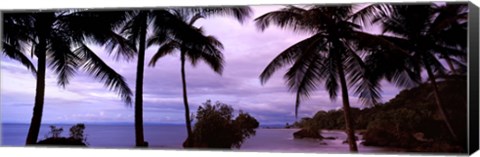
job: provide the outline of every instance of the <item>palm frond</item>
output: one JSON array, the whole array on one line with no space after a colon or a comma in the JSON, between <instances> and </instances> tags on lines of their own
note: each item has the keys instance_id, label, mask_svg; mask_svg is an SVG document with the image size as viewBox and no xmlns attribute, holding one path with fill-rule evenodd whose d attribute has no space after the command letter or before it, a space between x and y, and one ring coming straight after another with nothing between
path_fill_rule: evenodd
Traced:
<instances>
[{"instance_id":1,"label":"palm frond","mask_svg":"<svg viewBox=\"0 0 480 157\"><path fill-rule=\"evenodd\" d=\"M298 112L301 102L305 99L309 98L312 91L316 90L319 83L322 77L321 75L323 67L323 64L321 60L319 55L314 55L313 57L309 58L303 62L296 62L299 64L294 65L285 75L290 90L296 92L295 111L295 117L298 117Z\"/></svg>"},{"instance_id":2,"label":"palm frond","mask_svg":"<svg viewBox=\"0 0 480 157\"><path fill-rule=\"evenodd\" d=\"M187 50L187 56L191 62L194 66L197 64L198 60L202 60L213 69L216 73L221 74L223 73L224 58L222 52L221 52L223 49L223 45L219 40L212 36L207 36L208 44L209 45L193 45L193 47L186 48ZM182 45L185 46L187 45Z\"/></svg>"},{"instance_id":3,"label":"palm frond","mask_svg":"<svg viewBox=\"0 0 480 157\"><path fill-rule=\"evenodd\" d=\"M175 50L180 48L180 44L178 42L174 41L170 41L170 42L163 44L152 57L151 61L149 62L149 66L155 66L156 62L162 57L172 53L176 51Z\"/></svg>"},{"instance_id":4,"label":"palm frond","mask_svg":"<svg viewBox=\"0 0 480 157\"><path fill-rule=\"evenodd\" d=\"M153 12L153 13L158 15L154 21L154 34L168 34L170 38L176 40L181 43L187 45L196 45L202 47L209 44L209 39L205 36L196 28L187 24L186 22L174 15L167 11L163 10L157 10Z\"/></svg>"},{"instance_id":5,"label":"palm frond","mask_svg":"<svg viewBox=\"0 0 480 157\"><path fill-rule=\"evenodd\" d=\"M381 76L377 75L373 73L372 67L368 67L363 61L361 57L351 50L349 50L345 53L348 53L345 63L346 65L345 72L346 72L350 87L354 89L354 93L358 95L360 100L362 104L367 106L376 105L381 99L381 89L380 84Z\"/></svg>"},{"instance_id":6,"label":"palm frond","mask_svg":"<svg viewBox=\"0 0 480 157\"><path fill-rule=\"evenodd\" d=\"M167 11L161 11L157 13L165 15L154 20L157 25L155 33L167 33L168 38L174 43L169 43L162 46L157 53L153 57L149 65L154 65L154 62L168 53L169 53L175 49L177 49L184 53L194 66L197 64L198 60L202 60L206 62L215 72L221 74L223 70L223 56L220 50L223 50L223 46L219 40L212 36L205 36L201 30L201 29L195 27L185 21L185 17L179 13L177 13L181 15L174 15ZM195 21L193 16L190 22Z\"/></svg>"},{"instance_id":7,"label":"palm frond","mask_svg":"<svg viewBox=\"0 0 480 157\"><path fill-rule=\"evenodd\" d=\"M194 15L193 15L188 23L188 25L192 25L191 26L198 20L202 18L206 18L204 16L198 13Z\"/></svg>"},{"instance_id":8,"label":"palm frond","mask_svg":"<svg viewBox=\"0 0 480 157\"><path fill-rule=\"evenodd\" d=\"M446 72L446 70L444 66L433 53L424 53L423 52L422 57L425 58L424 66L430 66L434 73L441 74L445 74Z\"/></svg>"},{"instance_id":9,"label":"palm frond","mask_svg":"<svg viewBox=\"0 0 480 157\"><path fill-rule=\"evenodd\" d=\"M23 47L27 45L27 43L33 43L30 45L35 45L36 43L35 39L33 37L34 32L32 34L33 28L30 26L34 25L31 23L34 21L31 13L3 13L2 36L3 34L2 39L3 43L8 43L9 46L23 52Z\"/></svg>"},{"instance_id":10,"label":"palm frond","mask_svg":"<svg viewBox=\"0 0 480 157\"><path fill-rule=\"evenodd\" d=\"M390 36L380 35L373 35L368 33L357 31L353 31L352 34L352 38L350 38L350 41L355 42L355 46L360 50L370 52L368 51L373 51L381 49L382 50L386 50L387 52L396 53L400 55L406 55L406 56L410 55L410 52L406 50L410 50L411 46L410 42L407 40L402 38Z\"/></svg>"},{"instance_id":11,"label":"palm frond","mask_svg":"<svg viewBox=\"0 0 480 157\"><path fill-rule=\"evenodd\" d=\"M141 16L147 16L146 13L141 13L143 14L137 13L125 24L125 26L120 30L120 34L126 35L127 36L126 39L133 45L137 45L137 41L139 41L140 35L141 26L144 18L147 18Z\"/></svg>"},{"instance_id":12,"label":"palm frond","mask_svg":"<svg viewBox=\"0 0 480 157\"><path fill-rule=\"evenodd\" d=\"M336 66L342 66L336 64L333 58L328 58L326 61L326 67L324 68L328 69L323 73L325 80L325 89L328 91L330 99L333 101L337 100L336 99L339 88L337 72L336 68L338 67Z\"/></svg>"},{"instance_id":13,"label":"palm frond","mask_svg":"<svg viewBox=\"0 0 480 157\"><path fill-rule=\"evenodd\" d=\"M64 88L69 83L69 79L75 74L78 67L78 63L81 59L71 50L69 40L64 37L57 36L57 34L52 34L52 36L50 39L50 43L47 47L47 51L50 53L47 53L47 59L49 59L51 64L48 65L55 70L54 71L57 75L57 83Z\"/></svg>"},{"instance_id":14,"label":"palm frond","mask_svg":"<svg viewBox=\"0 0 480 157\"><path fill-rule=\"evenodd\" d=\"M103 46L107 49L107 52L113 54L116 59L124 58L124 59L128 60L132 59L135 55L136 51L135 43L120 35L120 34L115 31L119 29L125 25L121 23L130 18L131 11L82 11L69 14L64 16L58 17L59 21L59 25L64 31L68 33L66 35L72 38L72 42L74 42L78 45L83 42L92 43Z\"/></svg>"},{"instance_id":15,"label":"palm frond","mask_svg":"<svg viewBox=\"0 0 480 157\"><path fill-rule=\"evenodd\" d=\"M233 17L242 24L246 19L252 15L253 11L250 7L246 6L241 6L239 7L204 7L186 8L190 13L194 14L198 14L202 16L208 17L217 16L229 16Z\"/></svg>"},{"instance_id":16,"label":"palm frond","mask_svg":"<svg viewBox=\"0 0 480 157\"><path fill-rule=\"evenodd\" d=\"M262 84L265 84L268 80L273 74L275 72L282 67L293 63L302 54L302 50L311 45L312 41L318 40L321 38L325 37L325 36L321 34L317 34L309 38L303 40L291 46L283 51L271 61L263 71L260 76L260 80Z\"/></svg>"},{"instance_id":17,"label":"palm frond","mask_svg":"<svg viewBox=\"0 0 480 157\"><path fill-rule=\"evenodd\" d=\"M358 5L355 7L361 7L361 9L352 14L348 17L349 20L350 18L353 22L358 23L363 26L366 26L367 23L373 23L377 22L379 18L385 17L389 15L392 11L392 9L391 5L383 3L373 3L375 4L370 4L366 6L362 6Z\"/></svg>"},{"instance_id":18,"label":"palm frond","mask_svg":"<svg viewBox=\"0 0 480 157\"><path fill-rule=\"evenodd\" d=\"M467 67L468 68L465 62L457 60L458 59L451 59L451 61L459 68L455 69L458 70L464 73L468 72L467 71Z\"/></svg>"},{"instance_id":19,"label":"palm frond","mask_svg":"<svg viewBox=\"0 0 480 157\"><path fill-rule=\"evenodd\" d=\"M100 44L102 45L106 48L108 53L114 53L114 56L117 60L123 57L127 60L133 59L136 53L136 48L133 42L129 40L114 32L109 32L108 35L109 36L105 42Z\"/></svg>"},{"instance_id":20,"label":"palm frond","mask_svg":"<svg viewBox=\"0 0 480 157\"><path fill-rule=\"evenodd\" d=\"M388 81L393 83L399 87L412 87L417 85L420 81L420 71L419 64L416 59L413 59L412 57L396 53L392 53L388 51L377 51L377 52L369 55L365 57L364 62L367 68L372 70L372 76L383 77Z\"/></svg>"},{"instance_id":21,"label":"palm frond","mask_svg":"<svg viewBox=\"0 0 480 157\"><path fill-rule=\"evenodd\" d=\"M169 35L163 34L156 34L152 36L147 39L147 47L149 47L153 45L163 45L161 44L168 43L171 39L167 36Z\"/></svg>"},{"instance_id":22,"label":"palm frond","mask_svg":"<svg viewBox=\"0 0 480 157\"><path fill-rule=\"evenodd\" d=\"M458 24L462 22L466 22L468 19L468 5L466 4L447 4L443 5L439 5L441 6L434 5L433 8L433 12L437 15L434 19L431 24L433 28L430 28L430 33L435 34L453 25Z\"/></svg>"},{"instance_id":23,"label":"palm frond","mask_svg":"<svg viewBox=\"0 0 480 157\"><path fill-rule=\"evenodd\" d=\"M290 29L296 32L304 32L311 33L316 32L316 30L315 26L310 23L313 21L310 21L306 20L305 16L308 12L309 11L304 9L292 6L290 6L277 11L273 11L265 14L255 19L256 25L261 31L263 31L272 24L279 26L280 28L289 29Z\"/></svg>"},{"instance_id":24,"label":"palm frond","mask_svg":"<svg viewBox=\"0 0 480 157\"><path fill-rule=\"evenodd\" d=\"M84 70L95 77L95 78L99 79L105 83L105 86L119 94L122 99L127 105L131 105L132 101L131 96L132 96L132 92L128 86L124 78L113 69L104 62L90 49L86 45L82 45L73 52L78 55L82 58L81 64Z\"/></svg>"},{"instance_id":25,"label":"palm frond","mask_svg":"<svg viewBox=\"0 0 480 157\"><path fill-rule=\"evenodd\" d=\"M32 72L32 73L35 77L37 72L35 67L33 64L25 54L21 52L21 51L10 45L5 42L3 42L2 48L2 52L7 56L12 59L19 61L23 65Z\"/></svg>"}]
</instances>

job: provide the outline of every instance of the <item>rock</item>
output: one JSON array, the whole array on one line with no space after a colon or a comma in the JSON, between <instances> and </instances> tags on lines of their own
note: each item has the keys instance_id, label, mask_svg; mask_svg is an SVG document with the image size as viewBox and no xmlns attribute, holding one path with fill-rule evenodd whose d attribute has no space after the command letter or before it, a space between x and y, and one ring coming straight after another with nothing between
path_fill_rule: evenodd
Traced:
<instances>
[{"instance_id":1,"label":"rock","mask_svg":"<svg viewBox=\"0 0 480 157\"><path fill-rule=\"evenodd\" d=\"M365 134L364 135L364 145L367 146L388 146L392 144L396 139L393 134L391 134L388 130L379 128L369 128Z\"/></svg>"},{"instance_id":2,"label":"rock","mask_svg":"<svg viewBox=\"0 0 480 157\"><path fill-rule=\"evenodd\" d=\"M149 144L147 141L144 141L142 145L138 147L142 147L147 148Z\"/></svg>"},{"instance_id":3,"label":"rock","mask_svg":"<svg viewBox=\"0 0 480 157\"><path fill-rule=\"evenodd\" d=\"M366 131L367 130L359 130L358 133L358 135L364 135Z\"/></svg>"},{"instance_id":4,"label":"rock","mask_svg":"<svg viewBox=\"0 0 480 157\"><path fill-rule=\"evenodd\" d=\"M293 134L294 138L297 139L308 138L319 139L323 139L323 138L318 131L314 131L305 129L302 129L294 133Z\"/></svg>"},{"instance_id":5,"label":"rock","mask_svg":"<svg viewBox=\"0 0 480 157\"><path fill-rule=\"evenodd\" d=\"M363 137L364 137L364 145L367 146L381 146L398 147L407 148L415 146L419 144L419 141L418 141L414 138L410 132L401 129L397 129L397 128L394 124L387 122L382 122L381 124L369 127Z\"/></svg>"},{"instance_id":6,"label":"rock","mask_svg":"<svg viewBox=\"0 0 480 157\"><path fill-rule=\"evenodd\" d=\"M425 137L424 133L420 132L416 132L418 133L414 133L413 136L416 140L423 142L431 142L434 140L430 139L425 139Z\"/></svg>"},{"instance_id":7,"label":"rock","mask_svg":"<svg viewBox=\"0 0 480 157\"><path fill-rule=\"evenodd\" d=\"M72 138L59 137L55 138L51 137L37 142L38 145L56 145L73 146L77 146L84 147L88 146L81 140Z\"/></svg>"},{"instance_id":8,"label":"rock","mask_svg":"<svg viewBox=\"0 0 480 157\"><path fill-rule=\"evenodd\" d=\"M348 139L347 139L342 142L344 144L348 143ZM355 138L355 141L358 141L358 136L353 137ZM347 138L348 138L348 137L347 136Z\"/></svg>"},{"instance_id":9,"label":"rock","mask_svg":"<svg viewBox=\"0 0 480 157\"><path fill-rule=\"evenodd\" d=\"M334 140L338 138L335 137L324 137L325 140Z\"/></svg>"},{"instance_id":10,"label":"rock","mask_svg":"<svg viewBox=\"0 0 480 157\"><path fill-rule=\"evenodd\" d=\"M461 153L465 153L465 150L460 146L449 144L445 142L436 142L434 143L430 143L419 146L410 151L419 152L438 152Z\"/></svg>"},{"instance_id":11,"label":"rock","mask_svg":"<svg viewBox=\"0 0 480 157\"><path fill-rule=\"evenodd\" d=\"M197 148L195 149L202 148L209 148L209 145L206 143L205 142L193 141L193 144L191 145L189 145L189 141L187 137L183 143L183 147L186 148Z\"/></svg>"}]
</instances>

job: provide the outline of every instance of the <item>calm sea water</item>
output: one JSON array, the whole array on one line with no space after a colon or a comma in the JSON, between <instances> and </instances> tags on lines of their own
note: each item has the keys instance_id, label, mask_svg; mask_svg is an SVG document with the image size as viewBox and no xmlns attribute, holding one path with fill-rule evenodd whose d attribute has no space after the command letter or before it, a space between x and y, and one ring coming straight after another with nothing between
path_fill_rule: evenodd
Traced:
<instances>
[{"instance_id":1,"label":"calm sea water","mask_svg":"<svg viewBox=\"0 0 480 157\"><path fill-rule=\"evenodd\" d=\"M335 137L338 139L332 140L323 140L301 139L303 140L293 139L293 133L298 129L265 129L261 128L256 131L256 135L246 140L239 151L257 151L280 152L348 152L348 144L341 143L346 139L346 134L341 131L322 131L322 136L329 137ZM87 140L89 147L102 148L133 148L135 145L134 125L108 125L86 124L85 134L87 135ZM184 125L144 125L145 139L148 141L151 148L170 149L182 149L182 144L186 137L186 131ZM25 124L2 124L2 128L1 145L6 146L24 146L25 141L29 126ZM362 146L358 140L359 152L391 152L392 149L377 147ZM50 129L48 125L42 125L38 139L44 139ZM73 125L54 125L64 129L63 136L68 136L68 129Z\"/></svg>"}]
</instances>

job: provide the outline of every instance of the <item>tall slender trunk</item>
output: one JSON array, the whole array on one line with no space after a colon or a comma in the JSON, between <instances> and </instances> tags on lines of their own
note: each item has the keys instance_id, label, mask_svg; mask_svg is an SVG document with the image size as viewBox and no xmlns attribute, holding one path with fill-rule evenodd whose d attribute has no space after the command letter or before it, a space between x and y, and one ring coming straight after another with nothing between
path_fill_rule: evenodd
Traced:
<instances>
[{"instance_id":1,"label":"tall slender trunk","mask_svg":"<svg viewBox=\"0 0 480 157\"><path fill-rule=\"evenodd\" d=\"M141 12L139 16L142 16L141 24L139 30L140 28L140 36L138 56L137 69L136 79L135 102L135 125L136 145L138 147L147 147L148 145L149 144L144 141L143 116L143 83L144 71L145 49L146 31L147 27L146 14L145 12Z\"/></svg>"},{"instance_id":2,"label":"tall slender trunk","mask_svg":"<svg viewBox=\"0 0 480 157\"><path fill-rule=\"evenodd\" d=\"M439 95L438 87L436 81L436 79L431 68L427 63L429 62L424 58L425 59L423 59L426 65L425 66L430 81L434 91L434 96L437 107L442 118L445 124L454 140L457 140L457 137L449 121L448 115L445 113L445 109L440 100Z\"/></svg>"},{"instance_id":3,"label":"tall slender trunk","mask_svg":"<svg viewBox=\"0 0 480 157\"><path fill-rule=\"evenodd\" d=\"M36 85L35 102L33 110L33 114L30 125L29 130L26 141L26 145L35 144L36 144L38 137L40 129L42 117L44 102L45 88L45 84L46 62L46 42L45 38L39 37L39 45L36 51L36 54L38 59Z\"/></svg>"},{"instance_id":4,"label":"tall slender trunk","mask_svg":"<svg viewBox=\"0 0 480 157\"><path fill-rule=\"evenodd\" d=\"M355 138L354 130L353 126L354 126L352 117L351 116L348 92L345 76L342 62L341 61L340 57L338 57L337 60L337 66L338 74L340 79L342 94L343 108L346 126L346 132L348 137L349 148L351 152L358 152L358 150Z\"/></svg>"},{"instance_id":5,"label":"tall slender trunk","mask_svg":"<svg viewBox=\"0 0 480 157\"><path fill-rule=\"evenodd\" d=\"M183 94L183 98L185 110L185 117L187 133L188 134L187 139L186 147L192 147L193 145L194 140L193 140L191 124L190 118L190 114L188 101L186 84L185 67L185 53L183 50L181 53L181 70L182 80Z\"/></svg>"}]
</instances>

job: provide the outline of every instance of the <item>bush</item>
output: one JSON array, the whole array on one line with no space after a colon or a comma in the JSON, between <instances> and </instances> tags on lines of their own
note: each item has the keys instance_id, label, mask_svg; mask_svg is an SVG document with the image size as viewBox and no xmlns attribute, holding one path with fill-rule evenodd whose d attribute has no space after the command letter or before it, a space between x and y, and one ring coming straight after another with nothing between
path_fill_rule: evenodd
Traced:
<instances>
[{"instance_id":1,"label":"bush","mask_svg":"<svg viewBox=\"0 0 480 157\"><path fill-rule=\"evenodd\" d=\"M194 143L194 147L201 148L230 148L234 147L239 148L244 141L246 139L256 134L255 130L259 125L258 121L247 113L240 111L239 115L233 120L233 108L226 104L220 102L216 102L213 106L210 100L207 100L203 105L198 108L196 117L197 121L194 127L193 133Z\"/></svg>"}]
</instances>

